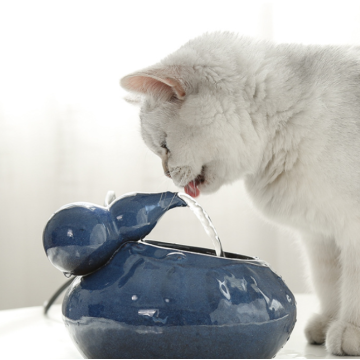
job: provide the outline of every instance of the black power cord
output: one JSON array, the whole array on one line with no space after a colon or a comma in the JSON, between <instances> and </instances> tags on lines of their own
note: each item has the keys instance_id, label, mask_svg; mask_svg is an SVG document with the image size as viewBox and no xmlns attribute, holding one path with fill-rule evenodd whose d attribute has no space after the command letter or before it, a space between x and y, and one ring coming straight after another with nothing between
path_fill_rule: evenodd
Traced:
<instances>
[{"instance_id":1,"label":"black power cord","mask_svg":"<svg viewBox=\"0 0 360 360\"><path fill-rule=\"evenodd\" d=\"M45 308L43 309L44 315L48 315L47 314L50 308L56 300L61 294L64 290L68 288L74 279L76 277L72 277L63 284L52 296L49 300L45 302L43 306Z\"/></svg>"}]
</instances>

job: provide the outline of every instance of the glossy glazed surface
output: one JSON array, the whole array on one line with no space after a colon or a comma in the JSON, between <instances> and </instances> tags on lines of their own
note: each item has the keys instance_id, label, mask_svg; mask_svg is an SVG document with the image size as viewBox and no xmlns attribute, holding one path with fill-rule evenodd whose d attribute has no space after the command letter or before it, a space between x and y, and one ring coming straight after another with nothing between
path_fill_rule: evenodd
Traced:
<instances>
[{"instance_id":1,"label":"glossy glazed surface","mask_svg":"<svg viewBox=\"0 0 360 360\"><path fill-rule=\"evenodd\" d=\"M43 243L47 256L54 266L68 275L83 275L93 272L106 263L123 242L142 239L156 226L157 222L165 212L175 207L186 207L186 203L174 193L167 192L156 194L143 194L139 193L127 194L112 202L108 208L85 202L74 203L64 206L51 217L46 226L43 233Z\"/></svg>"},{"instance_id":2,"label":"glossy glazed surface","mask_svg":"<svg viewBox=\"0 0 360 360\"><path fill-rule=\"evenodd\" d=\"M296 307L294 297L282 280L261 260L236 254L224 253L225 257L215 256L214 250L181 245L141 241L154 227L163 214L169 209L187 204L175 193L149 194L135 194L126 195L114 201L106 208L87 203L76 203L67 205L54 214L45 228L43 238L45 251L52 263L63 272L79 275L68 289L63 302L64 321L74 342L85 357L95 358L272 358L288 339L296 321Z\"/></svg>"},{"instance_id":3,"label":"glossy glazed surface","mask_svg":"<svg viewBox=\"0 0 360 360\"><path fill-rule=\"evenodd\" d=\"M110 262L100 270L88 276L76 278L63 303L64 320L72 337L84 356L92 358L272 358L288 339L295 323L296 315L295 299L281 279L276 275L261 261L230 259L164 248L141 242L131 242L123 245Z\"/></svg>"}]
</instances>

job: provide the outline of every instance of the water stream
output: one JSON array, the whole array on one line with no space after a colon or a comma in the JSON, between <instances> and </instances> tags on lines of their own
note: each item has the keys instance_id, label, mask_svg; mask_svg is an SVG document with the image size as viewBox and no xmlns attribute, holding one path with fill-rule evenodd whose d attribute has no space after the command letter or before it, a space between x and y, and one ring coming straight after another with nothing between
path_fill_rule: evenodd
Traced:
<instances>
[{"instance_id":1,"label":"water stream","mask_svg":"<svg viewBox=\"0 0 360 360\"><path fill-rule=\"evenodd\" d=\"M201 223L204 229L212 241L214 246L216 255L220 257L224 257L224 255L220 239L217 233L215 228L212 223L210 218L203 208L202 208L200 204L195 201L192 197L184 193L178 193L178 196L187 203L187 204L199 220Z\"/></svg>"}]
</instances>

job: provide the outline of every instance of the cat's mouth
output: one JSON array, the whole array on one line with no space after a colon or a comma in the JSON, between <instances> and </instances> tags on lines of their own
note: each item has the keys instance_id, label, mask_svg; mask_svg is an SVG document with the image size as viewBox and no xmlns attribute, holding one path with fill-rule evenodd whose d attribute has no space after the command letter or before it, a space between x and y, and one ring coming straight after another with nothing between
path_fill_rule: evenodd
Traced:
<instances>
[{"instance_id":1,"label":"cat's mouth","mask_svg":"<svg viewBox=\"0 0 360 360\"><path fill-rule=\"evenodd\" d=\"M195 198L196 196L197 198L200 194L200 192L199 185L203 184L205 182L204 169L203 167L201 174L200 174L193 180L188 183L184 188L185 193Z\"/></svg>"}]
</instances>

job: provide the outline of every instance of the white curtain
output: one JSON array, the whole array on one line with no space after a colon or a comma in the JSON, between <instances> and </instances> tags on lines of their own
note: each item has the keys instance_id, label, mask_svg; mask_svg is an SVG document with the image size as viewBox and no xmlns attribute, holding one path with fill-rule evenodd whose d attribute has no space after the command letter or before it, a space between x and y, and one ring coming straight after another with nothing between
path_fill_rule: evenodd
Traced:
<instances>
[{"instance_id":1,"label":"white curtain","mask_svg":"<svg viewBox=\"0 0 360 360\"><path fill-rule=\"evenodd\" d=\"M190 39L207 31L228 30L244 35L270 39L279 42L330 43L360 43L360 3L356 1L207 1L203 0L175 2L154 0L110 1L63 1L4 1L0 3L0 287L0 309L39 305L66 279L48 262L42 247L42 230L49 216L61 206L69 202L86 201L101 204L108 189L115 190L117 195L135 191L146 192L178 191L163 174L160 160L144 146L139 132L138 109L123 101L124 92L119 87L119 79L128 73L155 63ZM300 250L296 244L296 234L265 221L254 211L240 181L210 196L201 196L199 200L214 222L226 251L258 256L269 263L283 277L294 292L306 291ZM211 247L211 243L190 210L175 208L164 217L150 236L155 239Z\"/></svg>"}]
</instances>

